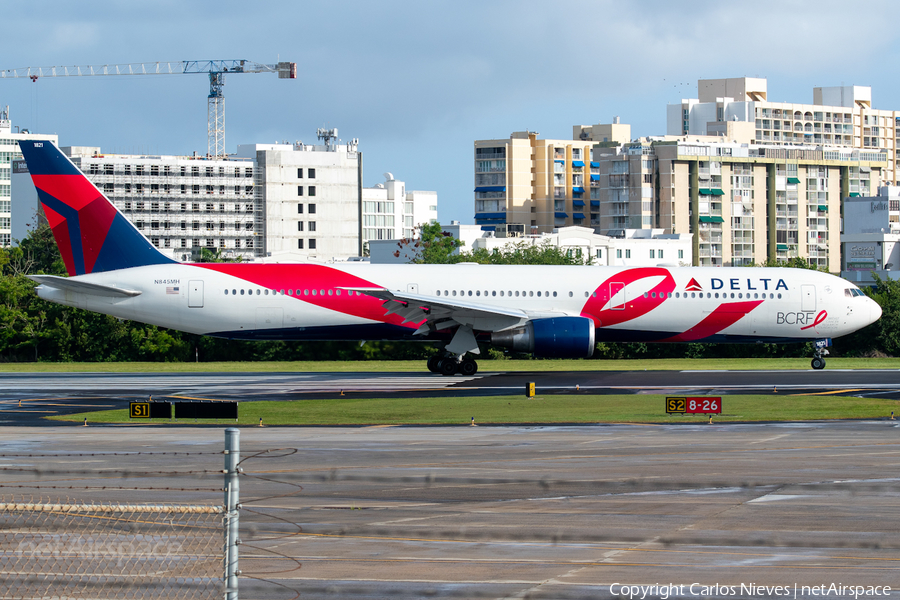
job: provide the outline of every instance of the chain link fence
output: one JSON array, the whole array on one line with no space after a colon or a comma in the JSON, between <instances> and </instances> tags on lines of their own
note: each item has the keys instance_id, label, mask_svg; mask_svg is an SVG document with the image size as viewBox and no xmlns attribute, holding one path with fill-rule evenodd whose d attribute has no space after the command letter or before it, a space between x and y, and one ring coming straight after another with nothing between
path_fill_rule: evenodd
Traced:
<instances>
[{"instance_id":1,"label":"chain link fence","mask_svg":"<svg viewBox=\"0 0 900 600\"><path fill-rule=\"evenodd\" d=\"M33 454L3 454L3 458L14 459L0 470L17 478L0 484L0 600L34 599L99 600L153 598L180 599L237 598L237 474L238 446L230 447L227 433L225 452L168 452ZM122 454L146 468L117 469L107 462ZM160 470L157 465L164 456L191 468ZM225 469L208 469L209 455L225 456ZM213 493L226 491L223 505L209 501ZM63 489L76 498L45 497L45 493L61 494ZM100 491L101 503L83 499ZM173 493L179 494L185 503L169 502ZM58 459L65 457L67 468L59 468ZM28 488L41 496L26 496ZM18 458L37 462L20 463ZM157 497L165 502L152 503Z\"/></svg>"},{"instance_id":2,"label":"chain link fence","mask_svg":"<svg viewBox=\"0 0 900 600\"><path fill-rule=\"evenodd\" d=\"M35 502L18 499L1 499L0 506L0 595L3 599L59 598L84 599L153 598L222 598L222 546L223 510L221 506L204 506L89 504L39 500Z\"/></svg>"}]
</instances>

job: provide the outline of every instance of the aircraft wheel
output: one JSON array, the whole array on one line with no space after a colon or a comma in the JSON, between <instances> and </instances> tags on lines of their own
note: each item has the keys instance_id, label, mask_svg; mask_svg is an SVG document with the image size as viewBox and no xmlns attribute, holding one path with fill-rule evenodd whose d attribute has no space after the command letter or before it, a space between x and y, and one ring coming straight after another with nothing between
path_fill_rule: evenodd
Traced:
<instances>
[{"instance_id":1,"label":"aircraft wheel","mask_svg":"<svg viewBox=\"0 0 900 600\"><path fill-rule=\"evenodd\" d=\"M459 365L455 358L447 357L440 360L438 365L439 371L442 375L446 376L450 376L455 375L458 369Z\"/></svg>"},{"instance_id":2,"label":"aircraft wheel","mask_svg":"<svg viewBox=\"0 0 900 600\"><path fill-rule=\"evenodd\" d=\"M430 372L435 373L440 373L439 369L438 364L442 358L438 355L430 357L427 361L427 367Z\"/></svg>"},{"instance_id":3,"label":"aircraft wheel","mask_svg":"<svg viewBox=\"0 0 900 600\"><path fill-rule=\"evenodd\" d=\"M476 374L478 370L477 362L474 359L468 358L462 361L459 365L459 372L464 376L472 376Z\"/></svg>"},{"instance_id":4,"label":"aircraft wheel","mask_svg":"<svg viewBox=\"0 0 900 600\"><path fill-rule=\"evenodd\" d=\"M812 358L811 364L812 368L816 370L820 370L825 368L826 362L823 358L819 357Z\"/></svg>"}]
</instances>

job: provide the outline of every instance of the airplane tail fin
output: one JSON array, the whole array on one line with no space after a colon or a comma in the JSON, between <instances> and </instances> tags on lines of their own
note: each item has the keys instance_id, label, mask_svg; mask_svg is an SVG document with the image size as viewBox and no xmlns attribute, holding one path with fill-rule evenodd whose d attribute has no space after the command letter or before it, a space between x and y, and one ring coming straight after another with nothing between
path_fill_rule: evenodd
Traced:
<instances>
[{"instance_id":1,"label":"airplane tail fin","mask_svg":"<svg viewBox=\"0 0 900 600\"><path fill-rule=\"evenodd\" d=\"M48 221L68 272L70 276L141 266L176 262L164 255L147 240L84 175L51 141L20 140L19 144L25 159L45 215Z\"/></svg>"}]
</instances>

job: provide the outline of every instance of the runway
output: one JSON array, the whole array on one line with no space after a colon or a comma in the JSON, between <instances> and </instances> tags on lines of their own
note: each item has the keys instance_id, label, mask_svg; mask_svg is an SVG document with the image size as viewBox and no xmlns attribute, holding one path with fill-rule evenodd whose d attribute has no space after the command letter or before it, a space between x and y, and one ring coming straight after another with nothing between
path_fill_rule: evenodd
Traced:
<instances>
[{"instance_id":1,"label":"runway","mask_svg":"<svg viewBox=\"0 0 900 600\"><path fill-rule=\"evenodd\" d=\"M799 588L798 598L822 597L802 591L804 586L835 585L892 586L890 597L900 597L900 521L893 517L900 506L900 479L895 468L900 454L900 426L889 421L741 425L528 427L243 428L241 462L241 598L426 598L613 598L622 594L614 585L684 584L677 598L775 598L770 594L691 594L689 586L785 585ZM0 427L0 481L2 494L36 495L100 502L222 503L221 475L194 475L221 469L223 430L210 428L44 427Z\"/></svg>"},{"instance_id":2,"label":"runway","mask_svg":"<svg viewBox=\"0 0 900 600\"><path fill-rule=\"evenodd\" d=\"M241 598L423 598L621 598L621 585L674 584L688 586L668 597L775 598L760 593L692 594L690 584L710 586L798 585L798 598L816 598L802 586L837 584L893 587L892 597L900 597L900 523L892 517L900 507L900 427L895 420L715 425L285 428L242 428L242 511ZM125 406L129 400L153 397L267 400L338 397L523 394L525 382L534 381L540 394L642 394L833 393L900 398L898 371L713 371L483 372L471 378L401 373L12 374L0 378L0 496L55 498L88 502L221 504L222 426L168 425L164 428L62 425L42 419L45 415Z\"/></svg>"},{"instance_id":3,"label":"runway","mask_svg":"<svg viewBox=\"0 0 900 600\"><path fill-rule=\"evenodd\" d=\"M507 372L486 370L473 377L449 377L421 372L399 373L172 373L168 374L36 373L4 374L0 380L0 424L40 425L44 416L126 407L129 401L144 400L151 396L160 399L198 398L247 402L259 400L297 400L343 396L358 397L409 397L479 395L518 395L523 393L526 383L535 382L538 394L626 394L721 395L755 393L832 393L900 399L900 372L893 370L826 370L822 371L804 370L778 371L554 371Z\"/></svg>"}]
</instances>

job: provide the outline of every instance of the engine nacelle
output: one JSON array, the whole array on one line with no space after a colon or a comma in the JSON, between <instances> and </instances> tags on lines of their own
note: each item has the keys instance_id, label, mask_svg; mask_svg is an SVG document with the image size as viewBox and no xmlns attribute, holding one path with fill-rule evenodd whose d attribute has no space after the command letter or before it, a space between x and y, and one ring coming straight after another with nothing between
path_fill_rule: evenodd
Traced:
<instances>
[{"instance_id":1,"label":"engine nacelle","mask_svg":"<svg viewBox=\"0 0 900 600\"><path fill-rule=\"evenodd\" d=\"M593 320L583 317L557 317L533 320L520 327L491 334L491 343L497 346L509 348L515 351L532 353L538 358L587 358L593 355L595 343L595 330Z\"/></svg>"}]
</instances>

